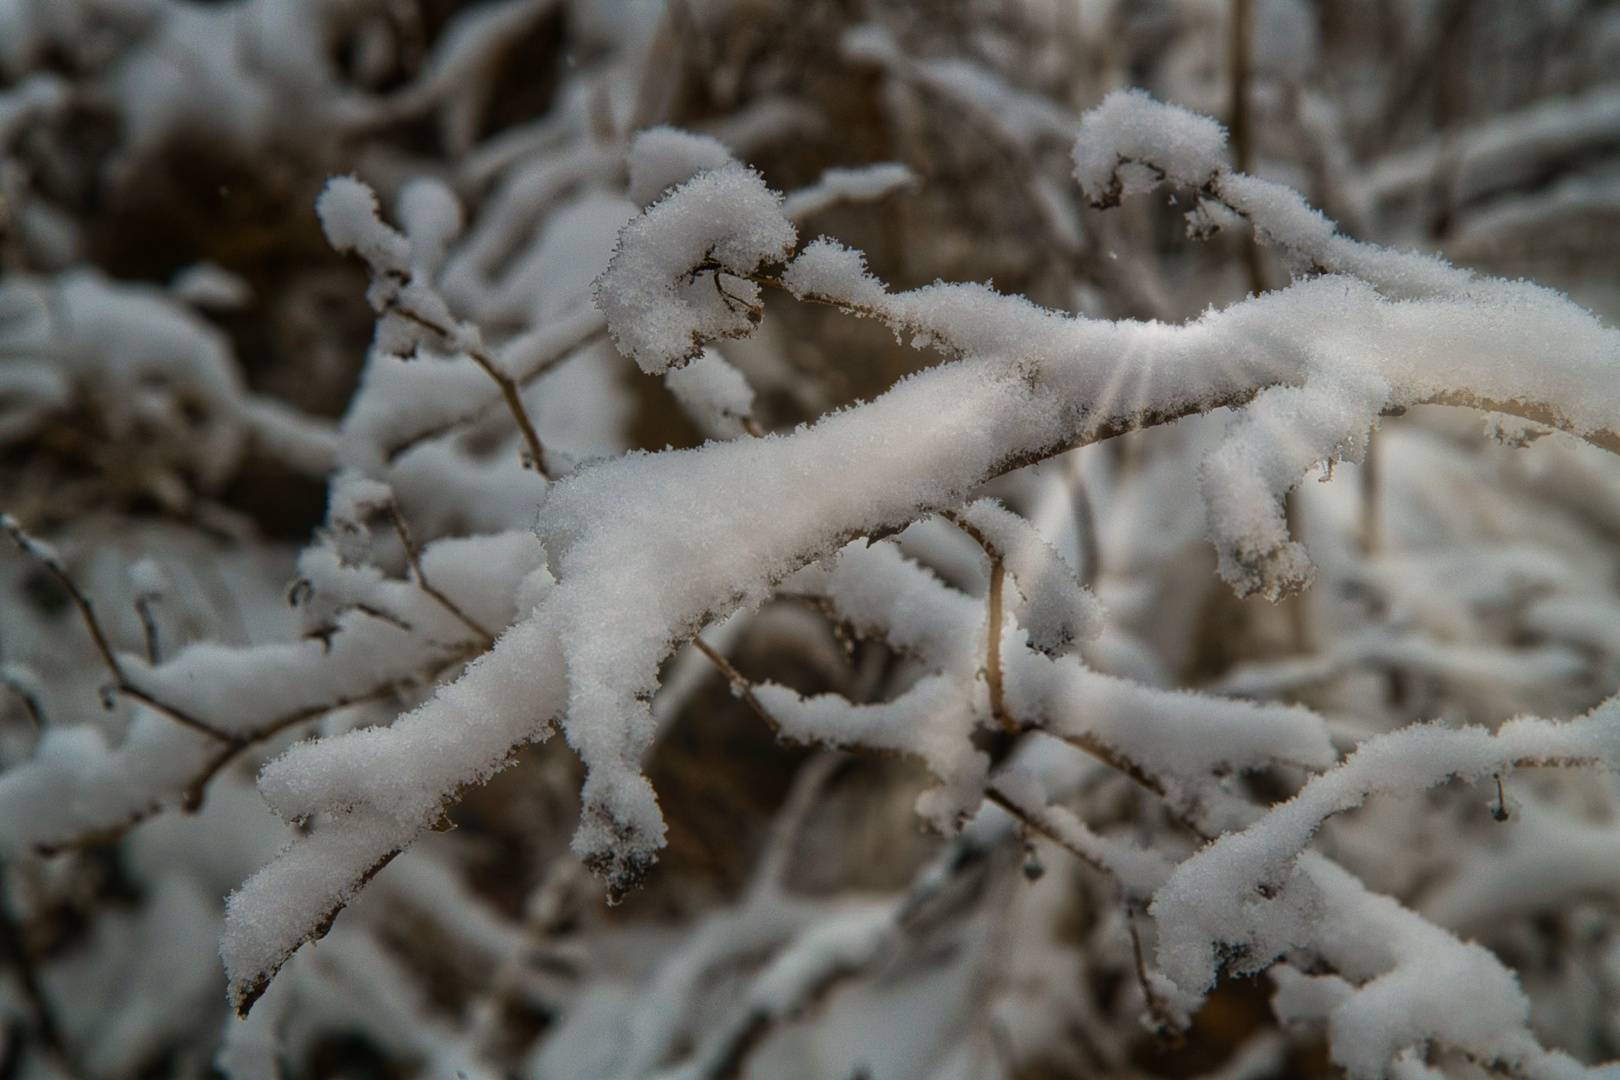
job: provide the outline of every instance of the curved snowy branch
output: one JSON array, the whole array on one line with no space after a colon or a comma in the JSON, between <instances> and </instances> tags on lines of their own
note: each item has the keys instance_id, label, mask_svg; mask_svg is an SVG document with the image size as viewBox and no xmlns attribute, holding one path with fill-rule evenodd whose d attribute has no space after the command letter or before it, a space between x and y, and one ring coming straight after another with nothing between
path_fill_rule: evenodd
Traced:
<instances>
[{"instance_id":1,"label":"curved snowy branch","mask_svg":"<svg viewBox=\"0 0 1620 1080\"><path fill-rule=\"evenodd\" d=\"M858 537L884 533L961 502L985 479L1076 446L1186 415L1229 407L1237 412L1223 451L1205 465L1205 492L1242 495L1210 522L1225 572L1241 590L1276 593L1299 584L1304 567L1284 528L1280 499L1309 465L1355 455L1382 412L1458 391L1497 401L1543 402L1581 433L1620 428L1620 336L1558 294L1527 284L1476 280L1437 261L1350 242L1285 189L1223 172L1204 136L1165 147L1132 130L1131 159L1161 175L1196 180L1327 274L1176 326L1069 318L977 285L941 284L894 294L866 272L860 255L823 239L804 248L779 277L794 294L875 317L956 359L906 379L880 398L789 434L623 458L579 469L550 487L538 522L557 584L459 680L392 726L296 747L264 770L263 787L284 816L377 822L376 843L340 874L339 900L368 874L384 842L402 844L438 819L445 800L500 768L512 750L559 723L588 769L576 852L621 891L645 871L664 841L663 821L640 763L656 728L648 706L663 658L710 621L766 600L783 579ZM773 195L742 167L727 165L689 181L629 226L598 294L616 338L652 371L686 357L708 337L747 332L758 306L752 276L765 261L787 257L794 236ZM256 913L276 908L283 878L274 867L245 887L232 908L232 934L271 934L241 956L286 955L300 940L292 923L260 924ZM235 993L264 979L264 969L232 964ZM1168 139L1197 135L1173 112L1158 113ZM1090 116L1081 140L1119 134ZM1287 756L1323 761L1319 744Z\"/></svg>"}]
</instances>

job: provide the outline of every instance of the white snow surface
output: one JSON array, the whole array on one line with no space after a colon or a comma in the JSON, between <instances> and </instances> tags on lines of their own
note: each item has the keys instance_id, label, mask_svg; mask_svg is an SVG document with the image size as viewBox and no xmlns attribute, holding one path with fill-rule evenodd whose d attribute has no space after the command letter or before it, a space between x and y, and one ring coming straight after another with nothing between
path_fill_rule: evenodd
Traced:
<instances>
[{"instance_id":1,"label":"white snow surface","mask_svg":"<svg viewBox=\"0 0 1620 1080\"><path fill-rule=\"evenodd\" d=\"M616 344L652 375L697 354L705 340L747 335L758 322L760 299L759 286L746 278L766 263L785 261L797 239L795 230L782 213L780 196L766 187L757 173L731 162L698 174L625 227L610 265L597 282L596 301L605 314Z\"/></svg>"}]
</instances>

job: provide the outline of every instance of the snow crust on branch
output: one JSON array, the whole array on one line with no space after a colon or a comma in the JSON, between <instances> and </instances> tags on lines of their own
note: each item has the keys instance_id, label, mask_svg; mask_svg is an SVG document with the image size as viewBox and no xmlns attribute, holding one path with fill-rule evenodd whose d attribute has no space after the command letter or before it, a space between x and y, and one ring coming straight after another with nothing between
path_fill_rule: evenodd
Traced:
<instances>
[{"instance_id":1,"label":"snow crust on branch","mask_svg":"<svg viewBox=\"0 0 1620 1080\"><path fill-rule=\"evenodd\" d=\"M749 334L762 316L759 286L747 278L765 264L786 260L797 240L797 233L782 212L781 197L767 188L758 174L733 161L698 174L625 227L609 268L599 280L595 296L618 346L650 375L697 355L705 341Z\"/></svg>"},{"instance_id":2,"label":"snow crust on branch","mask_svg":"<svg viewBox=\"0 0 1620 1080\"><path fill-rule=\"evenodd\" d=\"M790 740L918 757L937 781L917 809L963 847L1023 825L1068 848L1150 910L1160 969L1141 978L1149 1009L1191 1010L1221 970L1279 970L1279 1013L1330 1024L1335 1059L1357 1077L1379 1075L1431 1042L1540 1077L1572 1071L1528 1034L1526 996L1498 960L1367 888L1310 847L1323 821L1369 799L1533 764L1614 763L1613 705L1570 725L1519 719L1496 732L1428 726L1368 739L1341 765L1346 727L1310 709L1156 688L1109 665L1129 650L1070 562L1076 546L981 495L983 482L1068 448L1193 414L1226 409L1229 423L1199 456L1203 520L1222 574L1241 591L1280 595L1312 572L1281 503L1310 468L1362 458L1381 416L1428 401L1489 402L1588 436L1620 429L1620 336L1558 294L1349 239L1289 187L1232 172L1218 123L1127 90L1078 120L968 62L917 61L872 27L847 37L844 52L971 109L1020 152L1071 140L1080 194L1099 207L1168 183L1191 192L1190 232L1242 219L1300 275L1288 286L1177 325L1070 317L973 283L895 291L869 273L862 254L823 237L800 248L795 225L837 201L881 198L918 182L899 164L833 170L783 199L718 140L660 126L623 145L562 138L588 107L473 152L441 179L416 179L400 188L388 225L374 189L353 176L332 179L317 206L328 239L368 263L378 333L359 388L338 431L247 392L221 338L176 301L208 289L140 290L77 271L4 287L1 435L21 437L72 401L78 384L113 390L113 416L177 423L202 404L185 437L218 485L253 443L300 471L333 477L325 528L297 560L293 640L197 643L111 661L127 703L106 726L45 727L30 760L0 776L0 845L13 856L114 831L163 807L188 806L235 755L273 739L258 790L284 821L256 860L287 844L227 902L222 953L240 1010L390 861L444 822L447 803L507 765L516 749L560 729L587 768L575 854L620 893L647 871L667 834L644 764L656 737L661 664L702 629L782 594L802 596L904 657L888 701L737 684ZM753 368L708 346L753 332L774 286L873 319L947 359L876 398L791 431L755 437ZM904 937L911 899L839 912L804 906L724 923L670 967L661 1002L675 999L739 926L773 958L689 1068L713 1066L758 1024L784 1021L839 973L875 964ZM580 439L544 475L523 467L503 405L552 440L580 399L594 430L618 430L609 337L719 441L691 450L621 455L611 435ZM321 124L359 124L444 104L440 130L451 144L472 138L456 86L550 3L514 0L459 16L421 75L388 106L316 87ZM1410 668L1506 681L1568 676L1580 660L1561 644L1508 671L1497 652L1464 644L1419 648L1393 629L1329 649L1319 665L1240 672L1225 687L1263 693L1400 653ZM1085 823L1040 771L1040 748L1084 753L1137 785L1180 831L1172 842ZM1503 904L1537 903L1536 889L1484 900L1535 854L1514 845L1465 865L1423 914L1454 929ZM60 104L55 82L28 80L0 102L0 134ZM1528 619L1603 644L1608 613L1538 602ZM1268 810L1237 792L1260 769L1302 778L1298 795ZM645 1019L627 1060L658 1068L675 1020ZM1600 109L1543 123L1547 146L1596 138ZM351 941L330 952L347 972L393 970L375 947ZM159 567L140 564L129 584L144 596L176 591ZM1613 843L1590 826L1558 851L1602 854ZM952 559L913 560L944 533L967 545ZM197 17L161 33L219 34L228 20ZM1007 591L994 626L985 586L1003 572ZM128 86L154 86L164 72L130 70ZM310 32L314 17L294 13L283 33ZM1467 1009L1435 1005L1462 985ZM489 188L469 221L461 198ZM1563 870L1559 882L1610 881Z\"/></svg>"},{"instance_id":3,"label":"snow crust on branch","mask_svg":"<svg viewBox=\"0 0 1620 1080\"><path fill-rule=\"evenodd\" d=\"M793 571L834 554L848 542L959 505L975 485L1012 465L1138 425L1222 406L1237 410L1224 445L1205 463L1204 488L1223 571L1240 589L1276 593L1300 583L1306 567L1282 520L1281 497L1315 463L1356 456L1382 411L1458 389L1499 401L1552 401L1576 431L1619 427L1620 337L1556 294L1521 283L1477 281L1428 257L1395 254L1344 239L1287 190L1223 171L1217 127L1138 97L1113 98L1081 129L1099 192L1130 163L1206 189L1326 274L1178 326L1063 317L978 285L941 284L895 294L869 275L859 254L822 239L792 258L780 279L793 293L881 319L916 342L961 358L907 379L881 398L789 434L601 462L563 478L547 491L539 526L556 586L459 680L392 725L296 747L264 771L262 785L279 812L293 819L335 813L331 827L386 818L396 843L433 823L446 797L497 769L510 749L559 724L589 769L575 851L619 891L643 873L664 841L664 824L640 765L655 728L648 706L663 658L708 622L762 602ZM628 225L596 293L617 342L649 372L696 355L706 340L748 332L758 309L758 268L791 256L795 233L757 175L730 161L687 181ZM1183 788L1177 778L1280 759L1321 767L1333 758L1319 721L1307 713L1150 692L1030 654L1021 632L1005 631L1012 707L1062 736L1099 739L1162 783L1173 803L1227 828L1217 792ZM968 737L986 719L972 642L957 637L937 669L900 702L862 707L760 687L760 700L792 735L835 744L883 745L921 755L947 783L923 808L944 826L972 807L988 766ZM1059 615L1024 609L1042 644L1055 647L1089 633L1086 601L1073 592ZM233 903L230 932L249 942L280 875L266 871ZM1006 537L1013 576L1043 580L1054 558ZM379 258L404 263L391 240L339 224L341 236L376 246ZM1212 727L1151 733L1154 716L1197 717L1202 709ZM275 946L241 946L238 957L282 956L298 942L278 936ZM1190 990L1204 985L1189 959L1166 964ZM928 632L902 620L889 629L924 648ZM251 964L231 969L238 989L264 976ZM353 887L371 868L356 861L337 877ZM1170 144L1156 144L1150 121L1158 109ZM1173 884L1161 908L1181 920ZM1077 700L1083 727L1064 717ZM355 197L357 221L373 211ZM1006 523L980 509L992 531Z\"/></svg>"},{"instance_id":4,"label":"snow crust on branch","mask_svg":"<svg viewBox=\"0 0 1620 1080\"><path fill-rule=\"evenodd\" d=\"M1194 188L1202 186L1225 162L1226 131L1216 120L1155 100L1143 90L1116 91L1082 117L1073 153L1074 175L1086 197L1097 205L1115 205L1124 197L1149 191L1163 181Z\"/></svg>"}]
</instances>

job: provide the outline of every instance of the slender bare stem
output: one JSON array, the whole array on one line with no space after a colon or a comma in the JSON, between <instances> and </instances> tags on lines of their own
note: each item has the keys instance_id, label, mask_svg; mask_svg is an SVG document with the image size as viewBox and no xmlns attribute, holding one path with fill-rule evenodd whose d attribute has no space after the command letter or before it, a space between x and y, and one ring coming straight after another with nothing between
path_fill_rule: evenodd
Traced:
<instances>
[{"instance_id":1,"label":"slender bare stem","mask_svg":"<svg viewBox=\"0 0 1620 1080\"><path fill-rule=\"evenodd\" d=\"M202 805L208 783L227 765L241 753L255 744L299 723L310 721L335 710L386 698L399 692L407 685L399 680L383 684L375 688L318 705L300 708L270 721L248 736L227 739L189 782L181 797L181 807L192 812ZM114 839L161 809L155 805L139 810L127 819L101 831L84 834L60 843L37 846L39 854L49 855Z\"/></svg>"},{"instance_id":2,"label":"slender bare stem","mask_svg":"<svg viewBox=\"0 0 1620 1080\"><path fill-rule=\"evenodd\" d=\"M44 720L42 706L34 690L21 680L0 674L0 685L11 691L21 703L35 730L44 730Z\"/></svg>"},{"instance_id":3,"label":"slender bare stem","mask_svg":"<svg viewBox=\"0 0 1620 1080\"><path fill-rule=\"evenodd\" d=\"M1006 731L1015 734L1024 729L1007 709L1005 697L1005 677L1001 654L1001 640L1004 618L1005 567L1002 554L983 532L958 514L946 510L941 516L955 525L981 546L990 562L990 577L988 593L988 625L985 672L989 694L992 718Z\"/></svg>"},{"instance_id":4,"label":"slender bare stem","mask_svg":"<svg viewBox=\"0 0 1620 1080\"><path fill-rule=\"evenodd\" d=\"M1004 617L1003 606L1005 579L1005 565L999 557L992 557L988 604L989 608L989 621L986 652L986 671L992 716L1005 730L1014 733L1020 730L1019 724L1009 715L1005 698L1004 671L1001 658L1001 640Z\"/></svg>"},{"instance_id":5,"label":"slender bare stem","mask_svg":"<svg viewBox=\"0 0 1620 1080\"><path fill-rule=\"evenodd\" d=\"M332 701L298 709L270 721L247 737L242 738L227 746L209 762L189 784L182 798L182 805L187 809L194 810L201 806L205 789L210 780L238 754L249 747L297 724L313 720L340 709L388 698L400 692L405 684L399 681L391 681L361 693L340 697Z\"/></svg>"},{"instance_id":6,"label":"slender bare stem","mask_svg":"<svg viewBox=\"0 0 1620 1080\"><path fill-rule=\"evenodd\" d=\"M1166 1002L1152 987L1148 977L1144 953L1135 919L1136 909L1127 901L1125 906L1126 920L1132 943L1136 974L1150 1012L1161 1029L1174 1031L1177 1027L1174 1017Z\"/></svg>"},{"instance_id":7,"label":"slender bare stem","mask_svg":"<svg viewBox=\"0 0 1620 1080\"><path fill-rule=\"evenodd\" d=\"M135 599L134 606L143 631L148 663L156 667L161 661L161 653L159 633L154 613L152 609L152 603L157 597L152 594L143 593Z\"/></svg>"},{"instance_id":8,"label":"slender bare stem","mask_svg":"<svg viewBox=\"0 0 1620 1080\"><path fill-rule=\"evenodd\" d=\"M485 650L494 644L494 635L466 613L463 609L431 583L422 568L419 559L419 552L396 501L389 500L386 507L390 520L404 550L405 556L416 583L420 589L477 636Z\"/></svg>"},{"instance_id":9,"label":"slender bare stem","mask_svg":"<svg viewBox=\"0 0 1620 1080\"><path fill-rule=\"evenodd\" d=\"M1038 816L1029 812L992 785L986 787L984 794L985 799L1004 810L1028 828L1052 841L1089 867L1112 878L1116 876L1112 867L1072 844L1057 830L1051 828Z\"/></svg>"},{"instance_id":10,"label":"slender bare stem","mask_svg":"<svg viewBox=\"0 0 1620 1080\"><path fill-rule=\"evenodd\" d=\"M744 676L721 654L699 636L695 636L691 639L693 645L727 678L733 693L751 707L773 730L779 728L778 722L763 706L753 692L751 681Z\"/></svg>"},{"instance_id":11,"label":"slender bare stem","mask_svg":"<svg viewBox=\"0 0 1620 1080\"><path fill-rule=\"evenodd\" d=\"M573 336L547 353L541 360L528 366L521 374L511 376L521 388L525 388L567 359L588 342L603 336L606 331L600 326L593 326L586 332ZM466 414L408 436L402 441L389 445L384 452L384 459L391 464L406 452L423 443L443 436L457 428L473 422L484 416L495 403L490 402ZM509 407L504 393L500 404Z\"/></svg>"},{"instance_id":12,"label":"slender bare stem","mask_svg":"<svg viewBox=\"0 0 1620 1080\"><path fill-rule=\"evenodd\" d=\"M0 515L0 528L7 532L20 549L40 563L70 596L104 665L108 671L117 692L165 714L180 723L214 739L231 744L236 739L176 707L157 700L130 682L121 668L90 601L52 548L31 536L9 515Z\"/></svg>"},{"instance_id":13,"label":"slender bare stem","mask_svg":"<svg viewBox=\"0 0 1620 1080\"><path fill-rule=\"evenodd\" d=\"M480 349L472 349L466 354L495 381L526 443L529 458L536 470L549 479L554 477L543 447L522 400L518 383L495 363L494 359Z\"/></svg>"},{"instance_id":14,"label":"slender bare stem","mask_svg":"<svg viewBox=\"0 0 1620 1080\"><path fill-rule=\"evenodd\" d=\"M123 684L123 675L90 601L63 564L54 549L29 535L10 514L0 516L0 528L4 529L19 549L39 563L68 594L77 609L101 660L115 683Z\"/></svg>"},{"instance_id":15,"label":"slender bare stem","mask_svg":"<svg viewBox=\"0 0 1620 1080\"><path fill-rule=\"evenodd\" d=\"M1360 539L1363 555L1375 555L1380 550L1382 529L1379 503L1380 489L1380 470L1379 429L1375 428L1370 432L1360 474Z\"/></svg>"},{"instance_id":16,"label":"slender bare stem","mask_svg":"<svg viewBox=\"0 0 1620 1080\"><path fill-rule=\"evenodd\" d=\"M526 444L528 459L536 470L549 479L553 478L544 449L522 400L520 384L482 347L462 341L452 328L444 326L409 308L396 305L388 309L401 317L430 331L447 343L462 351L494 381Z\"/></svg>"}]
</instances>

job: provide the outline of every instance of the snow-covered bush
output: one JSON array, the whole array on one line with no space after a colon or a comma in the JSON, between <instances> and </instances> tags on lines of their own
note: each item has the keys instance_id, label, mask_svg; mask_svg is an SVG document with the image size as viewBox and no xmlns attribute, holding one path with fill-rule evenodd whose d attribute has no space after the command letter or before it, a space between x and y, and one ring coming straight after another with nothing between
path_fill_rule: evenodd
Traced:
<instances>
[{"instance_id":1,"label":"snow-covered bush","mask_svg":"<svg viewBox=\"0 0 1620 1080\"><path fill-rule=\"evenodd\" d=\"M872 5L525 0L456 4L319 0L0 0L0 494L13 550L0 565L0 817L7 1066L40 1076L425 1074L548 1078L1148 1075L1578 1076L1620 1057L1620 337L1614 222L1620 22L1605 11L1495 3L1392 11L1356 2Z\"/></svg>"}]
</instances>

